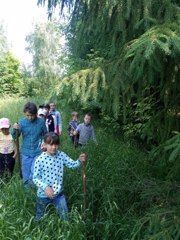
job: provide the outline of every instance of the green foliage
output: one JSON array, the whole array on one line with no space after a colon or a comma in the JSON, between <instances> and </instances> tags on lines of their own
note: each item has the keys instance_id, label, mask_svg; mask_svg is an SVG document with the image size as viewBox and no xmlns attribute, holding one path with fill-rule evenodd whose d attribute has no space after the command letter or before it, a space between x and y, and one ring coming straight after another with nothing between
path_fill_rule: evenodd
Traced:
<instances>
[{"instance_id":1,"label":"green foliage","mask_svg":"<svg viewBox=\"0 0 180 240\"><path fill-rule=\"evenodd\" d=\"M153 117L155 113L156 107L159 103L159 99L156 99L156 93L151 94L151 90L147 88L142 94L141 98L134 97L127 105L125 109L128 115L125 115L125 120L123 124L122 123L122 128L124 132L124 136L127 138L135 139L139 142L144 143L144 147L147 143L150 147L151 144L156 143L155 138L157 141L158 137L156 132L152 132L156 130L151 129L152 123L152 117Z\"/></svg>"},{"instance_id":2,"label":"green foliage","mask_svg":"<svg viewBox=\"0 0 180 240\"><path fill-rule=\"evenodd\" d=\"M20 63L11 52L9 49L8 42L4 26L1 22L0 24L0 85L1 83L0 92L1 96L4 95L10 95L19 94L20 90L20 87L22 78L20 68Z\"/></svg>"},{"instance_id":3,"label":"green foliage","mask_svg":"<svg viewBox=\"0 0 180 240\"><path fill-rule=\"evenodd\" d=\"M103 113L101 113L100 116L102 117L101 122L101 123L103 126L105 130L106 131L111 132L112 130L118 132L118 134L122 135L121 129L122 131L122 126L117 122L118 121L111 116L107 115L106 115Z\"/></svg>"},{"instance_id":4,"label":"green foliage","mask_svg":"<svg viewBox=\"0 0 180 240\"><path fill-rule=\"evenodd\" d=\"M26 40L28 44L27 51L29 51L32 55L33 60L31 69L32 75L29 79L25 79L29 87L30 94L36 95L39 94L43 94L48 95L47 89L53 89L56 84L59 80L63 73L63 64L59 64L59 58L63 55L59 52L63 49L61 49L61 40L62 36L58 21L55 19L45 24L43 23L36 23L34 27L33 32L26 37Z\"/></svg>"},{"instance_id":5,"label":"green foliage","mask_svg":"<svg viewBox=\"0 0 180 240\"><path fill-rule=\"evenodd\" d=\"M101 104L103 100L103 96L98 93L105 91L106 91L106 81L104 73L101 68L96 68L98 69L88 69L77 72L69 77L64 78L57 86L55 90L55 93L61 97L65 97L68 101L68 103L72 104L75 103L77 109L80 105L83 109L89 109L100 108ZM52 96L54 95L53 91L52 93L51 92ZM79 103L79 105L76 104Z\"/></svg>"},{"instance_id":6,"label":"green foliage","mask_svg":"<svg viewBox=\"0 0 180 240\"><path fill-rule=\"evenodd\" d=\"M9 52L4 56L4 58L0 60L0 82L1 84L0 93L4 95L7 94L11 95L13 94L17 94L19 91L19 86L21 78L21 76L19 68L20 64L18 60Z\"/></svg>"},{"instance_id":7,"label":"green foliage","mask_svg":"<svg viewBox=\"0 0 180 240\"><path fill-rule=\"evenodd\" d=\"M154 27L148 31L139 38L127 43L118 59L111 64L109 68L106 69L107 75L109 75L108 71L117 72L117 74L111 82L112 88L119 86L120 90L119 102L125 99L124 105L129 104L129 100L135 97L137 98L142 96L142 91L144 91L148 88L153 90L153 93L159 91L160 102L167 107L172 106L170 107L176 106L179 101L178 87L179 87L178 77L179 71L179 64L177 60L180 53L180 47L178 43L180 41L179 34L179 29L178 25L174 23L175 24L167 24ZM114 108L118 111L119 104L114 100ZM115 99L119 97L116 95L112 98ZM114 91L115 95L119 92ZM119 68L121 73L118 72ZM176 95L177 97L172 97Z\"/></svg>"},{"instance_id":8,"label":"green foliage","mask_svg":"<svg viewBox=\"0 0 180 240\"><path fill-rule=\"evenodd\" d=\"M145 237L144 239L163 240L170 240L179 239L180 235L180 230L179 228L180 224L178 214L179 213L173 210L174 209L167 211L166 209L162 209L160 210L154 209L154 212L148 214L137 222L134 229L133 230L131 239L134 240L138 240L142 239L142 235L146 236ZM149 226L147 229L147 225Z\"/></svg>"},{"instance_id":9,"label":"green foliage","mask_svg":"<svg viewBox=\"0 0 180 240\"><path fill-rule=\"evenodd\" d=\"M31 68L29 67L24 66L26 65L22 65L21 72L22 70L22 78L21 83L19 87L20 87L20 91L19 95L25 97L31 97L35 96L36 92L35 89L36 91L36 84L34 78L32 76Z\"/></svg>"},{"instance_id":10,"label":"green foliage","mask_svg":"<svg viewBox=\"0 0 180 240\"><path fill-rule=\"evenodd\" d=\"M180 99L179 90L180 88L178 79L179 71L179 64L178 60L180 52L179 44L179 28L177 24L173 23L154 27L141 36L140 38L128 43L123 49L120 57L108 65L104 69L107 82L108 90L104 92L105 96L102 105L110 115L112 112L116 119L121 118L120 122L123 122L125 131L127 135L139 137L149 142L162 142L171 136L172 130L179 130L178 117L179 105ZM114 75L113 79L110 81L112 72ZM113 100L109 104L108 100L109 98Z\"/></svg>"},{"instance_id":11,"label":"green foliage","mask_svg":"<svg viewBox=\"0 0 180 240\"><path fill-rule=\"evenodd\" d=\"M180 180L179 174L180 168L179 159L180 161L180 133L178 132L173 132L174 136L173 136L164 143L153 149L150 156L153 160L155 164L155 168L157 172L157 175L159 170L160 175L162 173L168 176L166 177L169 178L176 179Z\"/></svg>"},{"instance_id":12,"label":"green foliage","mask_svg":"<svg viewBox=\"0 0 180 240\"><path fill-rule=\"evenodd\" d=\"M112 58L120 53L123 45L133 39L137 38L146 31L156 24L161 24L165 22L170 22L178 20L178 8L175 2L170 0L159 1L155 0L146 1L142 0L135 3L131 0L127 1L121 0L109 1L103 0L98 2L95 0L87 0L83 1L77 0L75 2L71 0L67 1L62 0L58 1L61 11L67 9L66 6L70 8L71 20L69 30L70 33L68 37L70 41L70 46L71 50L78 58L85 59L90 50L91 49L100 50L101 55ZM53 12L53 8L58 7L57 1L42 1L38 0L38 5L48 2L48 7L49 13L51 16Z\"/></svg>"}]
</instances>

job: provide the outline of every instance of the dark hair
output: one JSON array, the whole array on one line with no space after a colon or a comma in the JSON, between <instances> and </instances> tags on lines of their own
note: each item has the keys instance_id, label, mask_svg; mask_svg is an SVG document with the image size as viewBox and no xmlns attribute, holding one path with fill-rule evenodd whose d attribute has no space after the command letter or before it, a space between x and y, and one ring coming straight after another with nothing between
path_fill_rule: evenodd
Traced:
<instances>
[{"instance_id":1,"label":"dark hair","mask_svg":"<svg viewBox=\"0 0 180 240\"><path fill-rule=\"evenodd\" d=\"M42 105L39 105L39 108L44 108L44 107L43 103Z\"/></svg>"},{"instance_id":2,"label":"dark hair","mask_svg":"<svg viewBox=\"0 0 180 240\"><path fill-rule=\"evenodd\" d=\"M37 113L37 108L36 104L32 103L33 102L29 102L25 104L24 107L24 111L23 109L24 113L28 112L33 115L36 115Z\"/></svg>"},{"instance_id":3,"label":"dark hair","mask_svg":"<svg viewBox=\"0 0 180 240\"><path fill-rule=\"evenodd\" d=\"M59 145L60 144L60 140L59 136L55 133L54 132L50 132L46 134L45 133L44 139L44 143L47 144L54 145L52 144Z\"/></svg>"},{"instance_id":4,"label":"dark hair","mask_svg":"<svg viewBox=\"0 0 180 240\"><path fill-rule=\"evenodd\" d=\"M44 104L43 107L47 109L50 109L50 105L48 104Z\"/></svg>"},{"instance_id":5,"label":"dark hair","mask_svg":"<svg viewBox=\"0 0 180 240\"><path fill-rule=\"evenodd\" d=\"M93 117L91 113L90 112L85 114L85 115L89 116L91 119L91 121Z\"/></svg>"},{"instance_id":6,"label":"dark hair","mask_svg":"<svg viewBox=\"0 0 180 240\"><path fill-rule=\"evenodd\" d=\"M49 104L54 103L55 105L55 101L54 100L50 100L49 103Z\"/></svg>"}]
</instances>

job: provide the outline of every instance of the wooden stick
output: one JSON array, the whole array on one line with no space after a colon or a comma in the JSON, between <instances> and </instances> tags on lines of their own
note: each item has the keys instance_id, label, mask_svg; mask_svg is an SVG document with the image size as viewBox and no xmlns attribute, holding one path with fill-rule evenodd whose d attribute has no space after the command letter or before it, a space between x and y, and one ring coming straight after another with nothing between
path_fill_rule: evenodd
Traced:
<instances>
[{"instance_id":1,"label":"wooden stick","mask_svg":"<svg viewBox=\"0 0 180 240\"><path fill-rule=\"evenodd\" d=\"M83 182L84 197L84 214L85 216L86 206L86 177L85 164L86 163L82 162L82 168Z\"/></svg>"},{"instance_id":2,"label":"wooden stick","mask_svg":"<svg viewBox=\"0 0 180 240\"><path fill-rule=\"evenodd\" d=\"M21 165L20 155L19 144L19 132L17 128L16 130L16 142L17 154L19 169L19 174L22 179Z\"/></svg>"}]
</instances>

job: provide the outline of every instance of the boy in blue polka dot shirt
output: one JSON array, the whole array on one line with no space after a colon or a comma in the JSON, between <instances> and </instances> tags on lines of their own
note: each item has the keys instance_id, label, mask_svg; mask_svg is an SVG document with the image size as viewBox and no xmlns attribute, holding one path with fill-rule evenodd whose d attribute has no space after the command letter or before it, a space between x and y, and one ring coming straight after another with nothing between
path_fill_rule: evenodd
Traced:
<instances>
[{"instance_id":1,"label":"boy in blue polka dot shirt","mask_svg":"<svg viewBox=\"0 0 180 240\"><path fill-rule=\"evenodd\" d=\"M72 169L80 167L81 163L86 160L86 155L82 153L77 161L73 160L63 152L58 150L60 143L59 137L56 133L50 132L44 136L44 140L43 147L45 151L36 159L34 167L33 181L38 188L37 193L37 210L35 220L37 221L44 216L45 209L51 202L55 205L59 213L63 220L68 220L68 210L66 201L64 193L63 182L63 178L64 166Z\"/></svg>"}]
</instances>

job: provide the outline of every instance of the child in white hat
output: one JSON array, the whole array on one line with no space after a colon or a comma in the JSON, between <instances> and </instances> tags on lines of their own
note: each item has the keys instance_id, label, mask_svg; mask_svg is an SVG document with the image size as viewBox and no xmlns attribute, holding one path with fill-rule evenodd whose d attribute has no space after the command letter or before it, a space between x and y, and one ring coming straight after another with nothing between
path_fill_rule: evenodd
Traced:
<instances>
[{"instance_id":1,"label":"child in white hat","mask_svg":"<svg viewBox=\"0 0 180 240\"><path fill-rule=\"evenodd\" d=\"M46 113L44 110L45 109L39 108L37 114L38 117L44 119L45 119Z\"/></svg>"},{"instance_id":2,"label":"child in white hat","mask_svg":"<svg viewBox=\"0 0 180 240\"><path fill-rule=\"evenodd\" d=\"M11 176L13 173L13 172L15 164L15 160L17 152L16 150L15 143L10 132L10 120L7 118L1 118L0 121L0 178L3 177L3 176L5 172L9 173Z\"/></svg>"}]
</instances>

